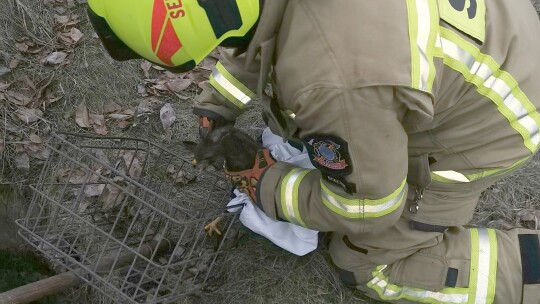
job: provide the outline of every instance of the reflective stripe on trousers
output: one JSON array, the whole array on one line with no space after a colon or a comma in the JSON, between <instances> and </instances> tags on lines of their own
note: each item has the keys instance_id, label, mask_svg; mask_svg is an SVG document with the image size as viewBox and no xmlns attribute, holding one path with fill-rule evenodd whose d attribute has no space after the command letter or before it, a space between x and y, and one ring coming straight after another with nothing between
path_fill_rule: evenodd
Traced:
<instances>
[{"instance_id":1,"label":"reflective stripe on trousers","mask_svg":"<svg viewBox=\"0 0 540 304\"><path fill-rule=\"evenodd\" d=\"M375 291L382 300L395 300L404 299L426 303L435 303L440 304L445 303L492 304L495 296L497 265L497 241L495 231L491 229L480 228L478 229L470 229L471 257L469 284L469 288L454 288L448 287L438 291L431 291L413 287L405 286L398 286L390 283L389 278L385 275L384 270L388 267L384 265L377 267L373 273L373 279L367 283L367 286Z\"/></svg>"}]
</instances>

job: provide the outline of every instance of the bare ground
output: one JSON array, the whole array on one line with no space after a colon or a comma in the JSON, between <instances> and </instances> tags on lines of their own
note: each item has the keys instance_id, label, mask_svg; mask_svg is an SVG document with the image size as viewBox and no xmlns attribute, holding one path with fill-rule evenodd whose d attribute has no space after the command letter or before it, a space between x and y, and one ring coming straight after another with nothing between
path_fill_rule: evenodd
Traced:
<instances>
[{"instance_id":1,"label":"bare ground","mask_svg":"<svg viewBox=\"0 0 540 304\"><path fill-rule=\"evenodd\" d=\"M45 79L51 79L44 95L35 107L43 110L44 116L34 122L26 123L12 113L17 108L3 103L0 114L4 127L0 128L1 142L0 183L4 184L1 189L0 218L4 218L6 211L12 219L27 201L14 194L13 186L28 196L22 185L33 179L35 169L43 160L30 149L39 149L39 143L32 142L31 134L45 140L53 129L93 133L92 128L82 129L74 120L77 106L84 102L91 113L102 114L106 103L113 101L125 109L137 108L144 97L138 88L145 78L157 78L162 72L151 69L146 77L139 62L118 63L107 57L84 17L84 0L0 0L0 67L9 67L17 57L21 62L7 72L0 70L0 83L12 83L10 90L28 95L34 94L25 78L29 78L36 87ZM228 280L222 288L212 294L203 294L186 299L184 303L375 303L344 287L328 264L326 251L320 249L304 257L297 257L276 247L264 239L246 231L243 243L227 257ZM200 90L195 83L180 93L184 100L165 90L160 92L150 104L151 113L130 121L130 127L121 129L114 120L107 120L107 134L144 137L168 146L179 145L182 140L196 140L196 126L191 110L191 99ZM539 175L540 157L536 158L523 169L493 186L485 192L477 208L473 223L485 226L498 226L503 221L516 224L518 212L525 209L540 208L540 179ZM81 303L108 303L103 297L86 287L69 290L65 296L67 301ZM177 115L177 121L172 127L172 139L167 139L158 117L159 108L166 102L172 103ZM256 106L240 119L238 125L255 134L262 126ZM3 245L13 240L13 228L9 221L0 219L0 240ZM53 52L65 52L68 58L60 64L43 64L43 60ZM70 33L73 26L85 35L75 44L62 39L62 33ZM78 24L70 25L57 16L73 17L73 13L80 16ZM28 47L31 52L20 50L26 48L21 45L30 40L36 45ZM22 154L30 155L26 169ZM533 0L535 6L540 12L540 0ZM58 97L62 99L48 103Z\"/></svg>"}]
</instances>

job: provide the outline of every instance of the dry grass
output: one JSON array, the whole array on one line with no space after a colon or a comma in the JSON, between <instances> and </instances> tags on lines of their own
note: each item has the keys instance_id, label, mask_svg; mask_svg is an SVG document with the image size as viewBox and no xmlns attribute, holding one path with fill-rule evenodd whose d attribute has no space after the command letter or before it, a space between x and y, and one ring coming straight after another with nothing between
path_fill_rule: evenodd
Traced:
<instances>
[{"instance_id":1,"label":"dry grass","mask_svg":"<svg viewBox=\"0 0 540 304\"><path fill-rule=\"evenodd\" d=\"M264 239L246 230L240 246L232 252L224 266L229 276L223 287L214 293L194 296L187 299L182 303L375 303L348 289L344 288L327 262L328 258L325 249L320 249L304 257L297 257L276 247ZM79 4L70 11L84 17L77 26L86 36L73 50L70 64L60 68L45 66L37 59L27 55L20 66L0 81L14 81L25 75L38 80L54 75L50 90L64 97L46 109L44 119L28 126L9 114L9 108L4 107L0 112L0 120L4 126L11 124L19 130L14 138L26 139L33 132L46 136L50 130L82 131L73 120L75 106L84 101L92 112L101 113L104 102L113 101L125 107L136 107L138 103L137 86L144 78L138 62L117 63L106 56L98 40L92 37L92 31L84 16L84 5ZM35 42L52 51L60 48L54 26L54 6L43 4L43 0L0 0L0 65L5 64L18 53L14 42L23 37L29 37ZM538 173L540 166L540 157L536 157L527 167L498 183L485 192L478 206L474 222L480 225L494 225L497 220L516 221L517 211L529 208L540 208L540 180ZM196 140L197 131L189 100L184 101L167 97L160 97L160 103L170 102L176 110L177 121L173 127L173 139L166 145L176 145L183 140ZM39 168L39 160L32 160L30 172L21 172L13 167L13 158L16 153L15 145L7 145L2 156L0 182L20 182L31 178L33 172ZM111 126L110 134L134 135L160 141L163 132L156 114L139 118L136 126L124 132ZM67 299L79 303L108 303L101 295L86 286L68 292ZM238 125L254 134L259 133L262 123L256 106L238 121ZM184 94L192 98L197 92L197 86L191 86ZM540 0L533 0L536 8L540 11Z\"/></svg>"}]
</instances>

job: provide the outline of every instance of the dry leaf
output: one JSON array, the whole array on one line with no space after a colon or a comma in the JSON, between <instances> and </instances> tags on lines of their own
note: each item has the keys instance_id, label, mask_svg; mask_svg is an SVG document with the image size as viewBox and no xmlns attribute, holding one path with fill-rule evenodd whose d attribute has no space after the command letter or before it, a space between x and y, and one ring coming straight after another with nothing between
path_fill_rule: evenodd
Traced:
<instances>
[{"instance_id":1,"label":"dry leaf","mask_svg":"<svg viewBox=\"0 0 540 304\"><path fill-rule=\"evenodd\" d=\"M141 63L141 67L143 71L145 78L149 78L149 71L153 64L145 60L142 62Z\"/></svg>"},{"instance_id":2,"label":"dry leaf","mask_svg":"<svg viewBox=\"0 0 540 304\"><path fill-rule=\"evenodd\" d=\"M74 27L70 29L70 36L71 38L75 43L79 41L84 35L81 31Z\"/></svg>"},{"instance_id":3,"label":"dry leaf","mask_svg":"<svg viewBox=\"0 0 540 304\"><path fill-rule=\"evenodd\" d=\"M23 58L18 54L17 55L17 56L11 60L9 64L9 68L13 69L17 68L20 64Z\"/></svg>"},{"instance_id":4,"label":"dry leaf","mask_svg":"<svg viewBox=\"0 0 540 304\"><path fill-rule=\"evenodd\" d=\"M118 205L121 204L125 196L121 188L113 184L107 184L101 195L99 200L103 203L102 206L103 209L108 209L113 208Z\"/></svg>"},{"instance_id":5,"label":"dry leaf","mask_svg":"<svg viewBox=\"0 0 540 304\"><path fill-rule=\"evenodd\" d=\"M57 13L62 14L66 13L67 9L65 7L61 6L57 6L55 7L54 8L54 9Z\"/></svg>"},{"instance_id":6,"label":"dry leaf","mask_svg":"<svg viewBox=\"0 0 540 304\"><path fill-rule=\"evenodd\" d=\"M89 119L90 123L94 129L95 132L100 135L107 135L108 131L105 124L105 119L103 115L93 114L89 114Z\"/></svg>"},{"instance_id":7,"label":"dry leaf","mask_svg":"<svg viewBox=\"0 0 540 304\"><path fill-rule=\"evenodd\" d=\"M75 43L68 32L67 32L60 34L58 37L64 44L69 46Z\"/></svg>"},{"instance_id":8,"label":"dry leaf","mask_svg":"<svg viewBox=\"0 0 540 304\"><path fill-rule=\"evenodd\" d=\"M94 127L93 128L96 133L97 134L102 135L106 135L108 134L108 130L106 126L105 125L101 126L96 124L92 126Z\"/></svg>"},{"instance_id":9,"label":"dry leaf","mask_svg":"<svg viewBox=\"0 0 540 304\"><path fill-rule=\"evenodd\" d=\"M49 97L47 100L49 105L50 104L51 104L57 101L58 101L64 97L62 96L58 96L60 97Z\"/></svg>"},{"instance_id":10,"label":"dry leaf","mask_svg":"<svg viewBox=\"0 0 540 304\"><path fill-rule=\"evenodd\" d=\"M114 102L109 102L104 105L104 109L103 110L105 114L107 114L121 111L122 110L121 106Z\"/></svg>"},{"instance_id":11,"label":"dry leaf","mask_svg":"<svg viewBox=\"0 0 540 304\"><path fill-rule=\"evenodd\" d=\"M19 92L7 91L7 96L6 94L8 101L9 101L17 105L20 105L25 106L29 104L32 100L33 99Z\"/></svg>"},{"instance_id":12,"label":"dry leaf","mask_svg":"<svg viewBox=\"0 0 540 304\"><path fill-rule=\"evenodd\" d=\"M26 43L16 43L15 46L20 52L24 52L23 53L28 51L29 47Z\"/></svg>"},{"instance_id":13,"label":"dry leaf","mask_svg":"<svg viewBox=\"0 0 540 304\"><path fill-rule=\"evenodd\" d=\"M56 22L61 25L66 25L69 21L69 17L65 15L56 15L55 13L54 17Z\"/></svg>"},{"instance_id":14,"label":"dry leaf","mask_svg":"<svg viewBox=\"0 0 540 304\"><path fill-rule=\"evenodd\" d=\"M93 184L91 185L86 185L85 190L84 188L84 193L86 197L95 197L100 196L103 192L105 188L105 184Z\"/></svg>"},{"instance_id":15,"label":"dry leaf","mask_svg":"<svg viewBox=\"0 0 540 304\"><path fill-rule=\"evenodd\" d=\"M179 78L171 80L165 85L172 91L178 93L186 89L192 84L192 80L190 79L184 79Z\"/></svg>"},{"instance_id":16,"label":"dry leaf","mask_svg":"<svg viewBox=\"0 0 540 304\"><path fill-rule=\"evenodd\" d=\"M3 66L0 66L0 77L5 76L3 75L7 74L11 72L11 69L8 68Z\"/></svg>"},{"instance_id":17,"label":"dry leaf","mask_svg":"<svg viewBox=\"0 0 540 304\"><path fill-rule=\"evenodd\" d=\"M92 200L87 198L83 198L81 202L79 204L78 209L78 213L82 213L86 211L89 206L95 201Z\"/></svg>"},{"instance_id":18,"label":"dry leaf","mask_svg":"<svg viewBox=\"0 0 540 304\"><path fill-rule=\"evenodd\" d=\"M174 183L186 184L195 180L196 178L196 176L189 176L185 171L181 170L179 170L179 171L171 175L172 180L173 178Z\"/></svg>"},{"instance_id":19,"label":"dry leaf","mask_svg":"<svg viewBox=\"0 0 540 304\"><path fill-rule=\"evenodd\" d=\"M204 69L209 71L213 70L218 60L212 57L208 56L207 57L203 59L203 60L198 66L199 68Z\"/></svg>"},{"instance_id":20,"label":"dry leaf","mask_svg":"<svg viewBox=\"0 0 540 304\"><path fill-rule=\"evenodd\" d=\"M117 122L117 126L122 129L128 128L131 124L132 123L126 120L122 120Z\"/></svg>"},{"instance_id":21,"label":"dry leaf","mask_svg":"<svg viewBox=\"0 0 540 304\"><path fill-rule=\"evenodd\" d=\"M147 99L141 99L139 103L137 109L137 115L152 113L151 102L151 100Z\"/></svg>"},{"instance_id":22,"label":"dry leaf","mask_svg":"<svg viewBox=\"0 0 540 304\"><path fill-rule=\"evenodd\" d=\"M77 124L81 127L86 128L90 128L91 126L90 122L89 121L89 116L87 108L84 102L83 102L76 108L75 115L75 120Z\"/></svg>"},{"instance_id":23,"label":"dry leaf","mask_svg":"<svg viewBox=\"0 0 540 304\"><path fill-rule=\"evenodd\" d=\"M42 98L47 88L48 88L52 81L54 77L54 75L50 76L52 77L45 78L38 83L35 87L38 88L35 94L35 98L39 98L38 99Z\"/></svg>"},{"instance_id":24,"label":"dry leaf","mask_svg":"<svg viewBox=\"0 0 540 304\"><path fill-rule=\"evenodd\" d=\"M67 0L67 7L70 8L74 8L76 5L74 1L75 0Z\"/></svg>"},{"instance_id":25,"label":"dry leaf","mask_svg":"<svg viewBox=\"0 0 540 304\"><path fill-rule=\"evenodd\" d=\"M142 166L139 160L134 154L132 151L125 151L123 155L123 157L125 164L129 169L129 176L136 180L137 179L141 177L142 173Z\"/></svg>"},{"instance_id":26,"label":"dry leaf","mask_svg":"<svg viewBox=\"0 0 540 304\"><path fill-rule=\"evenodd\" d=\"M40 160L47 160L50 156L52 152L51 149L47 148L43 149L38 150L40 151L32 152L33 151L28 152L29 156Z\"/></svg>"},{"instance_id":27,"label":"dry leaf","mask_svg":"<svg viewBox=\"0 0 540 304\"><path fill-rule=\"evenodd\" d=\"M4 83L0 82L0 91L4 91L12 84L6 83Z\"/></svg>"},{"instance_id":28,"label":"dry leaf","mask_svg":"<svg viewBox=\"0 0 540 304\"><path fill-rule=\"evenodd\" d=\"M137 92L140 96L144 97L148 96L148 94L146 88L144 84L138 84L137 87Z\"/></svg>"},{"instance_id":29,"label":"dry leaf","mask_svg":"<svg viewBox=\"0 0 540 304\"><path fill-rule=\"evenodd\" d=\"M132 118L132 115L122 114L116 113L112 113L114 114L109 114L108 117L117 120L124 120Z\"/></svg>"},{"instance_id":30,"label":"dry leaf","mask_svg":"<svg viewBox=\"0 0 540 304\"><path fill-rule=\"evenodd\" d=\"M18 108L15 113L18 117L20 119L28 124L34 122L38 120L43 116L43 112L42 111L38 109Z\"/></svg>"},{"instance_id":31,"label":"dry leaf","mask_svg":"<svg viewBox=\"0 0 540 304\"><path fill-rule=\"evenodd\" d=\"M105 124L105 120L103 115L95 114L89 114L89 120L90 124L94 124L100 126L104 126Z\"/></svg>"},{"instance_id":32,"label":"dry leaf","mask_svg":"<svg viewBox=\"0 0 540 304\"><path fill-rule=\"evenodd\" d=\"M32 143L36 143L39 144L43 143L43 139L38 136L39 135L33 134L29 136L29 138Z\"/></svg>"},{"instance_id":33,"label":"dry leaf","mask_svg":"<svg viewBox=\"0 0 540 304\"><path fill-rule=\"evenodd\" d=\"M28 152L37 152L44 149L44 146L41 144L31 143L26 146Z\"/></svg>"},{"instance_id":34,"label":"dry leaf","mask_svg":"<svg viewBox=\"0 0 540 304\"><path fill-rule=\"evenodd\" d=\"M25 83L27 87L35 91L36 90L36 86L32 80L27 76L29 75L25 75L19 80L21 80Z\"/></svg>"},{"instance_id":35,"label":"dry leaf","mask_svg":"<svg viewBox=\"0 0 540 304\"><path fill-rule=\"evenodd\" d=\"M176 114L174 110L171 105L172 104L167 103L161 108L160 113L160 118L164 129L166 129L170 128L175 121L176 119Z\"/></svg>"},{"instance_id":36,"label":"dry leaf","mask_svg":"<svg viewBox=\"0 0 540 304\"><path fill-rule=\"evenodd\" d=\"M56 170L54 174L54 177L57 182L66 182L67 180L67 176L69 175L70 171L70 169L60 168Z\"/></svg>"},{"instance_id":37,"label":"dry leaf","mask_svg":"<svg viewBox=\"0 0 540 304\"><path fill-rule=\"evenodd\" d=\"M27 154L26 153L22 153L17 155L16 155L14 159L15 165L17 169L22 170L28 171L30 169L29 158Z\"/></svg>"},{"instance_id":38,"label":"dry leaf","mask_svg":"<svg viewBox=\"0 0 540 304\"><path fill-rule=\"evenodd\" d=\"M83 184L86 180L86 174L85 172L81 170L78 170L74 172L69 177L69 183L74 184Z\"/></svg>"},{"instance_id":39,"label":"dry leaf","mask_svg":"<svg viewBox=\"0 0 540 304\"><path fill-rule=\"evenodd\" d=\"M52 52L45 60L45 64L57 65L63 63L67 56L67 53L61 52Z\"/></svg>"},{"instance_id":40,"label":"dry leaf","mask_svg":"<svg viewBox=\"0 0 540 304\"><path fill-rule=\"evenodd\" d=\"M540 210L537 210L526 209L519 211L517 215L518 219L518 224L526 228L535 230L540 229Z\"/></svg>"},{"instance_id":41,"label":"dry leaf","mask_svg":"<svg viewBox=\"0 0 540 304\"><path fill-rule=\"evenodd\" d=\"M123 111L122 110L122 114L131 115L129 116L134 116L135 114L135 110L133 109L127 109Z\"/></svg>"}]
</instances>

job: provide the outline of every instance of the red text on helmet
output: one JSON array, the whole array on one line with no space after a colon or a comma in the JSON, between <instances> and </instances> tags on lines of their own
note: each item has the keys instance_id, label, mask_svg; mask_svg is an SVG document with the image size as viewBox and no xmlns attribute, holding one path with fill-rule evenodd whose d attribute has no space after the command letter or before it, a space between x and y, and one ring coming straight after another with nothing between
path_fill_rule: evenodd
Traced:
<instances>
[{"instance_id":1,"label":"red text on helmet","mask_svg":"<svg viewBox=\"0 0 540 304\"><path fill-rule=\"evenodd\" d=\"M182 0L164 0L168 13L169 11L169 16L174 19L180 18L185 16L185 10L183 9L183 5Z\"/></svg>"}]
</instances>

